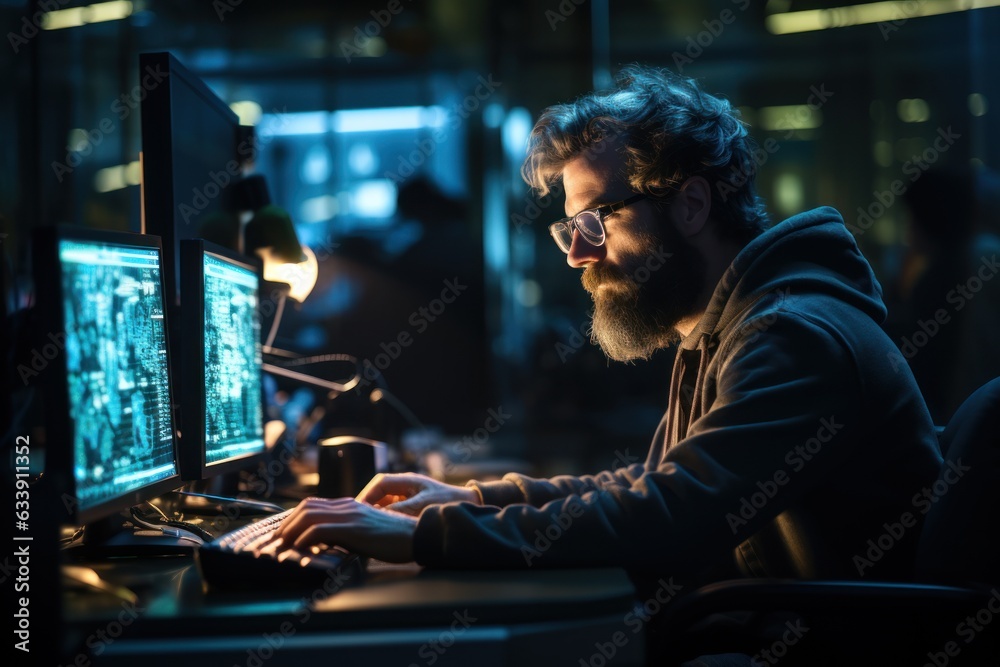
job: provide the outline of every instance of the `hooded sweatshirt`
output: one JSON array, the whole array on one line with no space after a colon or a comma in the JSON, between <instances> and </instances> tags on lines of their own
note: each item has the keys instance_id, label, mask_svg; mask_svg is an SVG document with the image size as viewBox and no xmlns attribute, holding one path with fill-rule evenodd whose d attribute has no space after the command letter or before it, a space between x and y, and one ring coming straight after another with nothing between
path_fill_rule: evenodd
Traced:
<instances>
[{"instance_id":1,"label":"hooded sweatshirt","mask_svg":"<svg viewBox=\"0 0 1000 667\"><path fill-rule=\"evenodd\" d=\"M645 463L590 475L537 479L510 473L498 481L468 483L482 496L483 506L461 503L431 506L422 512L414 538L415 560L427 566L491 568L619 566L631 571L684 577L704 581L706 572L728 577L736 570L755 575L905 578L910 574L919 530L942 462L932 421L907 364L880 326L886 315L879 284L837 211L825 206L776 224L745 246L722 277L700 322L679 346L673 368L667 409L656 431ZM819 555L819 559L797 562L768 553L768 539Z\"/></svg>"}]
</instances>

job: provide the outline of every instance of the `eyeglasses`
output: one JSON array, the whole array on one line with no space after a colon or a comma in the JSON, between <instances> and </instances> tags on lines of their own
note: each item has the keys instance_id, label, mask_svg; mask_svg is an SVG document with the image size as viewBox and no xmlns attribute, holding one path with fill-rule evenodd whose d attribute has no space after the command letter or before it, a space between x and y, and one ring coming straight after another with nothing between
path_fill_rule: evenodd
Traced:
<instances>
[{"instance_id":1,"label":"eyeglasses","mask_svg":"<svg viewBox=\"0 0 1000 667\"><path fill-rule=\"evenodd\" d=\"M556 243L563 252L569 254L572 245L574 229L579 230L583 238L592 245L599 246L604 244L606 237L604 222L606 216L632 204L648 197L644 194L636 194L619 202L595 208L584 210L572 217L562 219L550 225L549 230Z\"/></svg>"}]
</instances>

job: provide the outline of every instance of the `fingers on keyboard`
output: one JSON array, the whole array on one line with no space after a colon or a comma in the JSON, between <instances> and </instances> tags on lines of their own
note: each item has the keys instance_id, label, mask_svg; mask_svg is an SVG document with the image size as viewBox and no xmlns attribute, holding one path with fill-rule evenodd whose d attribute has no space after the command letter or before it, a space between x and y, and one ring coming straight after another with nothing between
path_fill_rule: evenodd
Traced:
<instances>
[{"instance_id":1,"label":"fingers on keyboard","mask_svg":"<svg viewBox=\"0 0 1000 667\"><path fill-rule=\"evenodd\" d=\"M257 557L265 556L266 557L274 557L277 552L285 545L281 538L278 538L261 545L253 550L254 555Z\"/></svg>"}]
</instances>

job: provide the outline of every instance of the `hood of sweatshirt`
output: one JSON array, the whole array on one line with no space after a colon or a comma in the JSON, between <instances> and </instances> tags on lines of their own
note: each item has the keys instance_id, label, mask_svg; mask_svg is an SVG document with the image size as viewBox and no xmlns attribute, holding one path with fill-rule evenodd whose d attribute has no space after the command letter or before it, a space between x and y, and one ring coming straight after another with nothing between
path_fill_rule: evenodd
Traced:
<instances>
[{"instance_id":1,"label":"hood of sweatshirt","mask_svg":"<svg viewBox=\"0 0 1000 667\"><path fill-rule=\"evenodd\" d=\"M738 254L719 282L704 314L696 327L681 343L681 349L695 349L706 337L717 338L748 308L764 295L778 291L797 295L820 294L833 296L854 306L881 325L887 314L882 298L882 290L868 262L861 253L838 211L830 207L821 207L794 216L773 226L753 240Z\"/></svg>"}]
</instances>

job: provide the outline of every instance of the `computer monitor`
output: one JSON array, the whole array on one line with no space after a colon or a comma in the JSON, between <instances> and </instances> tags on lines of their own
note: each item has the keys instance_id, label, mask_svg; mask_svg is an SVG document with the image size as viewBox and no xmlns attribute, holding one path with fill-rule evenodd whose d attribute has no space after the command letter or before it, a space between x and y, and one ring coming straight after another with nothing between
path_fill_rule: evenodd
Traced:
<instances>
[{"instance_id":1,"label":"computer monitor","mask_svg":"<svg viewBox=\"0 0 1000 667\"><path fill-rule=\"evenodd\" d=\"M194 238L233 239L232 247L238 247L239 223L232 202L233 184L240 180L242 163L254 149L252 143L240 138L246 136L241 130L238 117L200 78L193 74L168 52L140 53L140 72L158 83L150 86L140 104L141 121L143 210L145 226L142 232L162 237L165 256L164 270L167 302L175 306L179 301L180 280L178 266L181 240Z\"/></svg>"},{"instance_id":2,"label":"computer monitor","mask_svg":"<svg viewBox=\"0 0 1000 667\"><path fill-rule=\"evenodd\" d=\"M205 479L247 465L265 452L261 328L258 306L261 270L261 262L202 240L184 240L181 245L182 286L181 401L182 428L179 449L180 472L184 480Z\"/></svg>"},{"instance_id":3,"label":"computer monitor","mask_svg":"<svg viewBox=\"0 0 1000 667\"><path fill-rule=\"evenodd\" d=\"M59 494L68 513L62 522L74 526L99 519L180 486L175 459L175 432L172 414L169 352L160 239L150 236L62 226L38 229L33 246L38 337L53 341L45 353L52 363L43 372L44 414L47 431L45 473Z\"/></svg>"}]
</instances>

